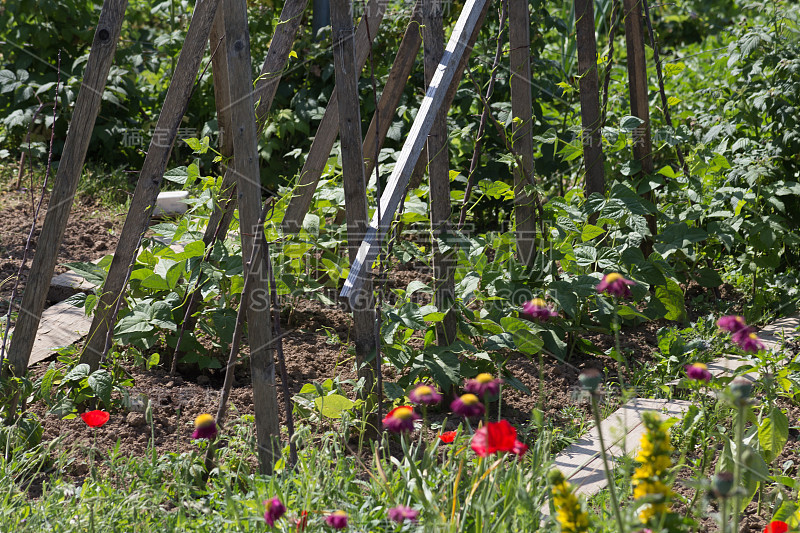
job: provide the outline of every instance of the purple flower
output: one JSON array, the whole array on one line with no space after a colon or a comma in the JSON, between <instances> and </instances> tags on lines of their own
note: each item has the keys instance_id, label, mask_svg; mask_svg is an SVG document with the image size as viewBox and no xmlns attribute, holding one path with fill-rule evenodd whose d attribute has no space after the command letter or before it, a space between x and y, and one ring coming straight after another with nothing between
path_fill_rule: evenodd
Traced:
<instances>
[{"instance_id":1,"label":"purple flower","mask_svg":"<svg viewBox=\"0 0 800 533\"><path fill-rule=\"evenodd\" d=\"M735 333L748 327L744 320L743 316L733 315L730 315L719 318L717 322L717 326L721 329L728 332Z\"/></svg>"},{"instance_id":2,"label":"purple flower","mask_svg":"<svg viewBox=\"0 0 800 533\"><path fill-rule=\"evenodd\" d=\"M712 376L708 369L707 365L700 363L693 363L686 366L687 377L692 380L708 382L711 380Z\"/></svg>"},{"instance_id":3,"label":"purple flower","mask_svg":"<svg viewBox=\"0 0 800 533\"><path fill-rule=\"evenodd\" d=\"M414 427L414 421L420 418L414 411L412 407L408 406L399 406L389 412L383 420L383 427L388 430L395 433L408 432L413 431Z\"/></svg>"},{"instance_id":4,"label":"purple flower","mask_svg":"<svg viewBox=\"0 0 800 533\"><path fill-rule=\"evenodd\" d=\"M620 298L630 298L631 294L629 286L635 285L635 282L624 278L621 274L614 272L605 275L600 283L595 287L598 293L606 292L610 295Z\"/></svg>"},{"instance_id":5,"label":"purple flower","mask_svg":"<svg viewBox=\"0 0 800 533\"><path fill-rule=\"evenodd\" d=\"M550 308L544 300L540 298L537 298L527 302L523 306L523 313L533 319L544 322L551 318L559 316L558 314Z\"/></svg>"},{"instance_id":6,"label":"purple flower","mask_svg":"<svg viewBox=\"0 0 800 533\"><path fill-rule=\"evenodd\" d=\"M341 510L338 510L326 516L325 520L328 525L333 528L339 530L346 528L348 524L348 516L346 512Z\"/></svg>"},{"instance_id":7,"label":"purple flower","mask_svg":"<svg viewBox=\"0 0 800 533\"><path fill-rule=\"evenodd\" d=\"M418 511L406 506L400 505L395 507L388 510L389 519L400 524L406 520L413 522L417 521L419 513Z\"/></svg>"},{"instance_id":8,"label":"purple flower","mask_svg":"<svg viewBox=\"0 0 800 533\"><path fill-rule=\"evenodd\" d=\"M213 439L217 434L217 428L214 417L209 414L201 414L194 421L195 430L192 434L192 439Z\"/></svg>"},{"instance_id":9,"label":"purple flower","mask_svg":"<svg viewBox=\"0 0 800 533\"><path fill-rule=\"evenodd\" d=\"M409 393L409 398L411 402L420 405L435 405L441 401L442 397L434 388L427 384L420 384Z\"/></svg>"},{"instance_id":10,"label":"purple flower","mask_svg":"<svg viewBox=\"0 0 800 533\"><path fill-rule=\"evenodd\" d=\"M482 373L475 377L477 378L467 380L464 387L465 392L473 394L483 399L487 395L494 396L498 394L502 380L494 378L490 373Z\"/></svg>"},{"instance_id":11,"label":"purple flower","mask_svg":"<svg viewBox=\"0 0 800 533\"><path fill-rule=\"evenodd\" d=\"M483 405L475 394L468 393L454 400L451 404L451 409L457 414L466 417L477 417L483 415L485 409Z\"/></svg>"},{"instance_id":12,"label":"purple flower","mask_svg":"<svg viewBox=\"0 0 800 533\"><path fill-rule=\"evenodd\" d=\"M278 497L274 497L271 499L263 502L266 509L264 516L266 522L268 526L272 527L276 521L282 517L286 513L286 508L282 502L280 501Z\"/></svg>"},{"instance_id":13,"label":"purple flower","mask_svg":"<svg viewBox=\"0 0 800 533\"><path fill-rule=\"evenodd\" d=\"M756 353L765 348L764 345L757 336L754 328L746 327L735 332L732 336L733 341L744 351L748 353Z\"/></svg>"}]
</instances>

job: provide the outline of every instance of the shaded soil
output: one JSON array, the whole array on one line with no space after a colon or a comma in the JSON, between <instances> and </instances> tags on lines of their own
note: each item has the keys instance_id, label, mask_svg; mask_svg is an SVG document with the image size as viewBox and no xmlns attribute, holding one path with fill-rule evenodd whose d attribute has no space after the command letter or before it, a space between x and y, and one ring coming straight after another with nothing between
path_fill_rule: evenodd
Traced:
<instances>
[{"instance_id":1,"label":"shaded soil","mask_svg":"<svg viewBox=\"0 0 800 533\"><path fill-rule=\"evenodd\" d=\"M55 274L59 274L68 270L64 263L92 261L113 252L123 222L119 217L111 215L91 198L81 197L74 202L59 252ZM35 209L32 207L30 192L24 189L19 191L8 191L0 194L0 314L6 313L17 273L24 253ZM41 228L44 221L48 203L46 198L39 212L36 228L27 254L26 267L23 271L17 291L17 303L21 299ZM35 200L38 204L38 192Z\"/></svg>"}]
</instances>

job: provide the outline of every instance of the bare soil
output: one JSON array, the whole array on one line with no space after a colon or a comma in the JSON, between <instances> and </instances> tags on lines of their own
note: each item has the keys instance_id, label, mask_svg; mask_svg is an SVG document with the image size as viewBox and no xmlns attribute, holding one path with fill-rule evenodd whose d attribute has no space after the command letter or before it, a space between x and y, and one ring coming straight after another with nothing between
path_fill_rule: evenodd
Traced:
<instances>
[{"instance_id":1,"label":"bare soil","mask_svg":"<svg viewBox=\"0 0 800 533\"><path fill-rule=\"evenodd\" d=\"M69 270L63 264L71 262L88 262L113 252L122 224L122 219L110 213L91 198L79 197L74 201L71 213L59 252L55 275ZM38 201L38 190L32 200L30 191L23 189L0 193L0 314L5 314L8 309L8 304L30 232L36 205ZM26 266L23 270L17 290L17 305L21 298L48 206L48 202L46 198L40 209L35 230L26 257Z\"/></svg>"}]
</instances>

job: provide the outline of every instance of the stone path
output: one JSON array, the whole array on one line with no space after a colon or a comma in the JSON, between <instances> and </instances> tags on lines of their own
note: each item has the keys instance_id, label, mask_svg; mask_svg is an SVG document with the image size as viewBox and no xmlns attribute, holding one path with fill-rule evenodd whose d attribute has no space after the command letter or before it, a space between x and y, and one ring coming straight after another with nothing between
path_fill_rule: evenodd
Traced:
<instances>
[{"instance_id":1,"label":"stone path","mask_svg":"<svg viewBox=\"0 0 800 533\"><path fill-rule=\"evenodd\" d=\"M644 433L644 428L642 424L641 413L648 410L658 412L667 417L681 417L692 403L682 400L649 400L636 398L627 403L601 423L607 451L611 457L618 457L624 454L634 455L639 448L641 438ZM554 466L558 467L569 481L578 488L575 492L588 496L597 493L607 485L603 467L597 430L593 428L588 434L566 449L555 458ZM800 323L800 314L776 320L776 321L759 331L759 336L769 350L777 350L784 340L796 336ZM733 375L737 369L750 363L738 356L727 355L717 359L708 365L709 370L714 376ZM745 377L752 380L758 376L748 373ZM668 384L675 387L680 381L673 381Z\"/></svg>"}]
</instances>

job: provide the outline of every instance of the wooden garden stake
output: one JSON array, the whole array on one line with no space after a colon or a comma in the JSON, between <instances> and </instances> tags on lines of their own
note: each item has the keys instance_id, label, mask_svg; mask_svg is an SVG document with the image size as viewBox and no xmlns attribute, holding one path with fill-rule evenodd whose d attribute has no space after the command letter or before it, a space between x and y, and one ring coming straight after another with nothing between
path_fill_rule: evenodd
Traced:
<instances>
[{"instance_id":1,"label":"wooden garden stake","mask_svg":"<svg viewBox=\"0 0 800 533\"><path fill-rule=\"evenodd\" d=\"M633 130L633 151L634 159L640 162L642 173L647 174L652 174L654 169L652 157L652 150L649 111L649 96L645 53L644 36L640 0L623 0L623 6L624 10L630 98L631 102L631 114L642 120L642 124ZM655 215L646 215L649 229L652 235L657 235L657 225ZM645 239L642 244L642 250L646 257L652 250L652 245L650 239ZM654 195L652 191L644 195L648 201L654 201Z\"/></svg>"},{"instance_id":2,"label":"wooden garden stake","mask_svg":"<svg viewBox=\"0 0 800 533\"><path fill-rule=\"evenodd\" d=\"M403 93L408 84L408 79L413 69L417 54L422 43L421 14L421 5L419 0L415 5L408 25L401 40L386 83L379 99L377 109L372 118L365 136L362 150L365 158L365 175L370 176L376 164L375 156L380 150L393 121L394 115ZM378 117L380 117L380 123L378 128Z\"/></svg>"},{"instance_id":3,"label":"wooden garden stake","mask_svg":"<svg viewBox=\"0 0 800 533\"><path fill-rule=\"evenodd\" d=\"M296 233L302 228L302 222L311 204L315 190L335 140L335 135L329 130L336 120L326 120L334 100L332 95L305 164L301 171L295 193L287 208L282 225L282 231ZM401 43L386 86L381 95L378 110L381 117L386 117L381 122L379 146L381 146L391 125L391 121L408 78L421 42L421 28L419 28L421 0L418 0L408 27ZM457 66L450 86L444 99L444 107L449 109L468 61L469 54L465 54ZM363 152L366 158L367 175L371 174L374 163L374 138L375 126L373 118L365 139ZM412 172L411 183L417 186L421 183L427 163L427 148L423 144L423 151L417 159L418 164ZM480 14L466 45L466 49L471 51L479 34L481 25L488 11L489 3L487 2ZM356 38L359 43L361 24ZM371 18L369 28L375 28ZM384 96L390 99L384 104ZM359 54L360 45L356 47Z\"/></svg>"},{"instance_id":4,"label":"wooden garden stake","mask_svg":"<svg viewBox=\"0 0 800 533\"><path fill-rule=\"evenodd\" d=\"M36 248L8 356L15 375L20 376L25 375L50 284L56 264L58 253L64 234L94 125L101 103L101 99L114 56L128 0L105 0L99 17L86 67L58 168L46 215Z\"/></svg>"},{"instance_id":5,"label":"wooden garden stake","mask_svg":"<svg viewBox=\"0 0 800 533\"><path fill-rule=\"evenodd\" d=\"M224 10L218 10L209 37L209 47L211 54L214 94L218 126L218 149L223 159L222 164L223 179L220 202L215 206L205 230L203 240L206 250L203 261L207 261L212 251L211 245L221 236L223 240L233 214L235 198L234 172L228 168L228 163L234 154L231 136L225 132L232 132L230 112L230 98L224 24ZM170 370L171 375L176 373L178 360L186 354L182 340L186 332L193 332L196 324L197 298L200 287L204 281L204 276L200 274L185 301L184 317L179 330Z\"/></svg>"},{"instance_id":6,"label":"wooden garden stake","mask_svg":"<svg viewBox=\"0 0 800 533\"><path fill-rule=\"evenodd\" d=\"M280 455L278 410L275 377L275 368L271 345L272 337L267 274L264 270L263 251L255 239L263 230L263 222L258 221L262 211L261 188L252 84L250 46L247 19L247 8L245 0L224 0L225 21L233 130L234 159L233 167L236 174L243 259L253 257L252 263L244 265L244 276L251 279L246 296L247 306L248 339L250 347L250 363L259 465L262 474L271 474L276 456Z\"/></svg>"},{"instance_id":7,"label":"wooden garden stake","mask_svg":"<svg viewBox=\"0 0 800 533\"><path fill-rule=\"evenodd\" d=\"M454 257L452 250L444 253L436 240L446 238L449 231L451 213L450 196L449 156L447 124L447 107L441 106L432 125L427 141L428 170L430 178L430 212L432 235L432 244L434 251L433 264L435 288L435 302L438 309L446 314L444 320L438 324L436 330L439 345L446 346L452 343L456 336L456 316L450 310L455 300ZM444 53L443 10L441 0L423 0L423 43L425 83L428 89Z\"/></svg>"},{"instance_id":8,"label":"wooden garden stake","mask_svg":"<svg viewBox=\"0 0 800 533\"><path fill-rule=\"evenodd\" d=\"M526 186L532 186L534 169L533 156L531 72L530 61L530 24L529 5L527 0L509 0L509 31L511 78L510 83L512 111L514 122L512 129L512 147L522 162L522 168L517 167L514 172L515 192L514 196L517 250L517 255L521 262L529 266L533 264L536 241L535 195L525 191Z\"/></svg>"},{"instance_id":9,"label":"wooden garden stake","mask_svg":"<svg viewBox=\"0 0 800 533\"><path fill-rule=\"evenodd\" d=\"M246 310L250 308L248 296L251 292L251 283L259 281L252 276L246 276L243 283L241 304L237 312L223 385L221 391L215 420L220 431L224 425L227 412L227 406L235 374L235 366L239 356L241 338ZM255 242L261 243L263 239L263 228L267 213L270 208L270 204L265 204L261 211L256 228ZM207 452L205 462L207 472L213 465L214 446L210 445ZM257 257L258 246L252 246L246 265L253 265Z\"/></svg>"},{"instance_id":10,"label":"wooden garden stake","mask_svg":"<svg viewBox=\"0 0 800 533\"><path fill-rule=\"evenodd\" d=\"M277 26L255 87L257 131L261 131L267 119L283 71L286 67L307 0L287 0L281 13L281 21ZM220 152L226 161L233 156L230 116L230 97L228 83L227 60L224 42L224 11L219 11L211 31L210 42L214 80L214 90L221 144ZM221 187L221 198L211 215L203 237L204 245L208 248L218 239L224 239L231 222L236 204L236 179L234 170L223 163L223 181ZM196 323L195 314L198 308L196 289L188 296L184 323L178 339L179 346L184 333L193 331ZM175 361L182 355L176 347L176 356L173 362L173 373ZM213 53L222 42L221 53Z\"/></svg>"},{"instance_id":11,"label":"wooden garden stake","mask_svg":"<svg viewBox=\"0 0 800 533\"><path fill-rule=\"evenodd\" d=\"M89 338L81 357L81 362L88 364L93 369L97 368L103 355L108 331L113 328L116 320L115 308L117 301L123 297L129 274L129 267L132 263L141 237L148 227L178 128L186 111L204 51L216 13L219 0L197 0L194 12L149 148L141 170L129 211L106 279L89 334Z\"/></svg>"},{"instance_id":12,"label":"wooden garden stake","mask_svg":"<svg viewBox=\"0 0 800 533\"><path fill-rule=\"evenodd\" d=\"M361 289L368 280L368 270L377 256L382 240L389 228L398 206L405 193L406 186L419 158L437 114L443 103L460 64L465 55L469 56L468 45L470 38L485 15L484 9L487 5L487 0L467 0L452 33L441 62L437 69L417 114L402 151L380 200L380 220L376 213L359 248L356 260L351 265L350 273L340 294L344 298L351 300L362 292Z\"/></svg>"},{"instance_id":13,"label":"wooden garden stake","mask_svg":"<svg viewBox=\"0 0 800 533\"><path fill-rule=\"evenodd\" d=\"M284 232L297 233L302 227L303 221L311 204L318 181L324 170L339 131L339 111L338 100L339 90L336 86L332 93L305 162L301 170L296 189L285 211L282 227ZM370 38L374 39L386 10L386 4L381 0L370 0L363 16L355 33L355 68L359 72L363 69L368 57L371 44ZM372 34L367 35L367 20Z\"/></svg>"},{"instance_id":14,"label":"wooden garden stake","mask_svg":"<svg viewBox=\"0 0 800 533\"><path fill-rule=\"evenodd\" d=\"M359 246L367 228L367 203L363 156L359 99L357 86L360 70L356 68L354 32L350 0L331 0L331 21L336 85L338 93L338 112L347 225L348 248L351 264L355 261ZM361 288L360 295L351 301L354 321L354 340L359 378L365 378L364 390L367 394L373 391L376 361L368 362L370 356L375 349L374 327L375 317L372 283L370 279Z\"/></svg>"},{"instance_id":15,"label":"wooden garden stake","mask_svg":"<svg viewBox=\"0 0 800 533\"><path fill-rule=\"evenodd\" d=\"M585 171L585 194L587 198L593 193L604 194L605 189L604 166L604 155L602 147L602 127L599 96L599 82L595 33L594 4L593 0L575 0L576 33L577 45L579 85L582 126L582 137Z\"/></svg>"}]
</instances>

